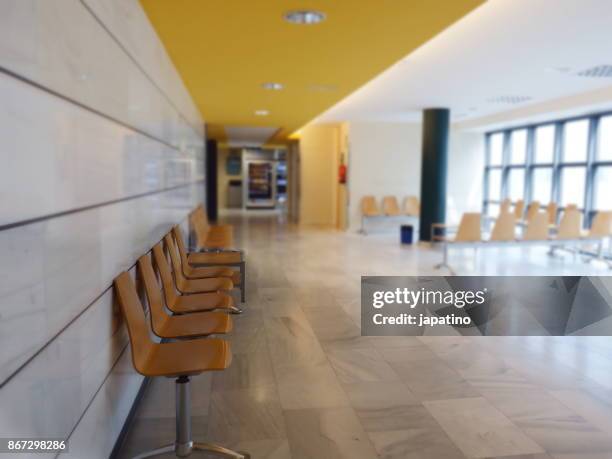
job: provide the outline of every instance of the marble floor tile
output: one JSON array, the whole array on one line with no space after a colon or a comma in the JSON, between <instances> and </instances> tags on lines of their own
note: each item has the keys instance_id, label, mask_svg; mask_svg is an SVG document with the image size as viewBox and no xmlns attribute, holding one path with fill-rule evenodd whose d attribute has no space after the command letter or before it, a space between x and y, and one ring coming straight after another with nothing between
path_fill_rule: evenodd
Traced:
<instances>
[{"instance_id":1,"label":"marble floor tile","mask_svg":"<svg viewBox=\"0 0 612 459\"><path fill-rule=\"evenodd\" d=\"M442 430L438 427L430 429L415 429L377 432L370 432L369 435L374 445L380 459L465 459L466 456L456 447Z\"/></svg>"},{"instance_id":2,"label":"marble floor tile","mask_svg":"<svg viewBox=\"0 0 612 459\"><path fill-rule=\"evenodd\" d=\"M159 378L151 378L146 388L148 400L156 401L153 403L142 403L138 408L138 418L161 418L165 417L174 418L175 414L175 394L176 386L175 379L171 378L157 377ZM206 416L209 411L210 398L213 372L194 376L190 379L191 391L191 410L193 416Z\"/></svg>"},{"instance_id":3,"label":"marble floor tile","mask_svg":"<svg viewBox=\"0 0 612 459\"><path fill-rule=\"evenodd\" d=\"M369 438L361 426L351 407L339 408L290 410L285 410L285 417L287 425L287 433L293 459L375 459L377 455Z\"/></svg>"},{"instance_id":4,"label":"marble floor tile","mask_svg":"<svg viewBox=\"0 0 612 459\"><path fill-rule=\"evenodd\" d=\"M347 384L359 382L388 381L398 380L400 378L391 367L375 349L365 348L359 348L355 349L338 349L332 350L327 353L330 362L335 371L338 378L341 383Z\"/></svg>"},{"instance_id":5,"label":"marble floor tile","mask_svg":"<svg viewBox=\"0 0 612 459\"><path fill-rule=\"evenodd\" d=\"M551 391L550 394L562 403L578 414L592 425L605 432L612 435L612 407L609 401L594 397L584 391L576 390L566 390L564 391Z\"/></svg>"},{"instance_id":6,"label":"marble floor tile","mask_svg":"<svg viewBox=\"0 0 612 459\"><path fill-rule=\"evenodd\" d=\"M272 364L267 347L262 347L259 352L240 354L234 353L231 366L224 371L215 373L212 378L212 390L216 391L249 389L253 389L263 386L276 386Z\"/></svg>"},{"instance_id":7,"label":"marble floor tile","mask_svg":"<svg viewBox=\"0 0 612 459\"><path fill-rule=\"evenodd\" d=\"M217 391L212 393L209 417L208 436L217 442L227 444L243 441L285 438L285 426L282 411L275 388L265 387L260 387L249 390Z\"/></svg>"},{"instance_id":8,"label":"marble floor tile","mask_svg":"<svg viewBox=\"0 0 612 459\"><path fill-rule=\"evenodd\" d=\"M360 329L345 311L338 307L330 308L310 307L312 308L305 308L304 311L313 329L323 348L328 349L339 349L368 348L372 347L368 337L362 337Z\"/></svg>"},{"instance_id":9,"label":"marble floor tile","mask_svg":"<svg viewBox=\"0 0 612 459\"><path fill-rule=\"evenodd\" d=\"M391 347L378 347L377 349L386 361L392 363L399 363L417 360L429 360L434 361L438 360L441 361L428 347L421 343L418 342L411 346Z\"/></svg>"},{"instance_id":10,"label":"marble floor tile","mask_svg":"<svg viewBox=\"0 0 612 459\"><path fill-rule=\"evenodd\" d=\"M298 365L315 365L328 362L326 356L319 342L313 332L308 323L297 320L291 317L280 317L265 320L265 328L267 337L268 347L273 366Z\"/></svg>"},{"instance_id":11,"label":"marble floor tile","mask_svg":"<svg viewBox=\"0 0 612 459\"><path fill-rule=\"evenodd\" d=\"M333 370L329 363L310 366L293 366L275 367L275 372L278 385L278 390L281 404L284 409L321 408L348 406L349 403L345 393L341 387Z\"/></svg>"},{"instance_id":12,"label":"marble floor tile","mask_svg":"<svg viewBox=\"0 0 612 459\"><path fill-rule=\"evenodd\" d=\"M612 459L611 446L612 378L607 373L612 361L612 339L604 337L362 337L360 329L360 276L381 274L438 275L431 267L440 260L440 252L421 246L397 248L396 233L364 236L283 224L269 217L238 217L227 222L234 223L237 245L247 250L247 301L244 314L233 316L234 330L226 336L234 355L232 366L224 372L193 377L192 404L195 437L251 452L253 459L329 458L450 459L472 457L504 459ZM134 418L120 456L126 457L174 440L174 384L171 379L155 378L149 385ZM504 260L503 274L576 274L576 264L509 254ZM457 264L457 271L472 274L499 274L499 265L489 257L483 257L475 264Z\"/></svg>"},{"instance_id":13,"label":"marble floor tile","mask_svg":"<svg viewBox=\"0 0 612 459\"><path fill-rule=\"evenodd\" d=\"M174 417L166 417L162 418L136 418L131 425L118 457L120 459L128 459L138 454L164 446L173 443L175 438L175 421ZM207 431L208 421L206 417L193 416L192 419L192 433L195 440L210 442L217 442L217 440L207 436ZM175 454L168 454L160 457L176 458Z\"/></svg>"},{"instance_id":14,"label":"marble floor tile","mask_svg":"<svg viewBox=\"0 0 612 459\"><path fill-rule=\"evenodd\" d=\"M382 348L384 349L402 347L414 347L422 349L426 348L425 344L416 337L410 336L373 336L367 338L375 348Z\"/></svg>"},{"instance_id":15,"label":"marble floor tile","mask_svg":"<svg viewBox=\"0 0 612 459\"><path fill-rule=\"evenodd\" d=\"M257 440L230 442L223 445L235 451L244 452L248 452L252 459L292 459L288 440L283 438L273 439ZM195 459L202 457L199 453L192 456ZM210 459L219 459L219 456L212 456L211 454Z\"/></svg>"},{"instance_id":16,"label":"marble floor tile","mask_svg":"<svg viewBox=\"0 0 612 459\"><path fill-rule=\"evenodd\" d=\"M467 457L481 458L510 455L544 453L544 449L525 434L505 416L484 398L470 398L447 400L428 401L423 404L445 431L452 440L463 452Z\"/></svg>"},{"instance_id":17,"label":"marble floor tile","mask_svg":"<svg viewBox=\"0 0 612 459\"><path fill-rule=\"evenodd\" d=\"M299 287L294 289L299 305L304 308L317 307L338 307L339 305L332 289L326 288L307 288Z\"/></svg>"},{"instance_id":18,"label":"marble floor tile","mask_svg":"<svg viewBox=\"0 0 612 459\"><path fill-rule=\"evenodd\" d=\"M473 387L445 363L436 357L435 359L416 360L397 362L392 362L391 365L402 381L404 381L415 397L421 400L436 400L478 396L479 394L474 387Z\"/></svg>"}]
</instances>

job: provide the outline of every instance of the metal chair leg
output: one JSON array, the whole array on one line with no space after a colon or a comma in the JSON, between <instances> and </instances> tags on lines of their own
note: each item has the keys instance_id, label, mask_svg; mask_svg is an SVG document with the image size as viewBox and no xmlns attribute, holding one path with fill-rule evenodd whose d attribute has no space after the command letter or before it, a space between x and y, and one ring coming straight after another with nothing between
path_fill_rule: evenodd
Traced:
<instances>
[{"instance_id":1,"label":"metal chair leg","mask_svg":"<svg viewBox=\"0 0 612 459\"><path fill-rule=\"evenodd\" d=\"M246 302L246 268L245 263L246 262L242 261L239 267L240 271L241 285L241 302L244 303Z\"/></svg>"},{"instance_id":2,"label":"metal chair leg","mask_svg":"<svg viewBox=\"0 0 612 459\"><path fill-rule=\"evenodd\" d=\"M166 453L174 452L177 457L187 457L191 455L193 451L207 451L230 458L237 459L250 459L250 455L247 453L236 452L222 446L213 444L194 442L192 438L191 421L191 411L190 380L188 376L181 376L176 379L175 389L176 405L176 439L174 445L167 445L163 447L137 455L132 459L143 459Z\"/></svg>"},{"instance_id":3,"label":"metal chair leg","mask_svg":"<svg viewBox=\"0 0 612 459\"><path fill-rule=\"evenodd\" d=\"M234 451L219 445L207 443L199 442L195 442L192 448L196 451L204 451L211 452L218 455L230 458L237 459L250 459L250 454L244 452L240 452Z\"/></svg>"}]
</instances>

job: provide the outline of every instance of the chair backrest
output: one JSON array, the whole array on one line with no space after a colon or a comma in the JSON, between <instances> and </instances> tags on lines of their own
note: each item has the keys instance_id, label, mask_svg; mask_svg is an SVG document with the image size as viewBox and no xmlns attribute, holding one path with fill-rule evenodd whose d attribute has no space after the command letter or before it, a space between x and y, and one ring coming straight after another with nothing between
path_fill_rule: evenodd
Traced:
<instances>
[{"instance_id":1,"label":"chair backrest","mask_svg":"<svg viewBox=\"0 0 612 459\"><path fill-rule=\"evenodd\" d=\"M595 216L592 222L591 227L589 231L589 237L599 238L606 237L612 235L612 211L598 211Z\"/></svg>"},{"instance_id":2,"label":"chair backrest","mask_svg":"<svg viewBox=\"0 0 612 459\"><path fill-rule=\"evenodd\" d=\"M515 232L516 222L517 218L516 218L515 214L507 212L508 213L500 213L495 222L491 235L490 240L493 241L512 241L516 239Z\"/></svg>"},{"instance_id":3,"label":"chair backrest","mask_svg":"<svg viewBox=\"0 0 612 459\"><path fill-rule=\"evenodd\" d=\"M384 196L382 202L383 213L388 216L396 216L401 215L401 211L396 197L394 196Z\"/></svg>"},{"instance_id":4,"label":"chair backrest","mask_svg":"<svg viewBox=\"0 0 612 459\"><path fill-rule=\"evenodd\" d=\"M464 213L460 221L457 233L454 240L457 242L473 242L482 240L481 231L481 213Z\"/></svg>"},{"instance_id":5,"label":"chair backrest","mask_svg":"<svg viewBox=\"0 0 612 459\"><path fill-rule=\"evenodd\" d=\"M187 251L184 243L183 234L180 228L181 227L177 225L173 227L172 232L179 254L184 273L188 273L189 261L188 263Z\"/></svg>"},{"instance_id":6,"label":"chair backrest","mask_svg":"<svg viewBox=\"0 0 612 459\"><path fill-rule=\"evenodd\" d=\"M161 289L159 285L155 274L150 256L146 254L138 259L138 270L144 285L149 307L151 322L153 330L156 334L163 329L164 326L169 319L169 316L164 309L164 306Z\"/></svg>"},{"instance_id":7,"label":"chair backrest","mask_svg":"<svg viewBox=\"0 0 612 459\"><path fill-rule=\"evenodd\" d=\"M206 243L207 238L210 231L210 225L209 225L206 213L203 207L200 204L189 216L190 230L195 236L195 242L198 248L204 247Z\"/></svg>"},{"instance_id":8,"label":"chair backrest","mask_svg":"<svg viewBox=\"0 0 612 459\"><path fill-rule=\"evenodd\" d=\"M150 339L145 313L134 283L128 272L123 272L114 279L114 289L117 300L120 306L127 325L130 343L133 364L136 370L141 374L145 374L148 362L153 351L157 344Z\"/></svg>"},{"instance_id":9,"label":"chair backrest","mask_svg":"<svg viewBox=\"0 0 612 459\"><path fill-rule=\"evenodd\" d=\"M420 204L418 198L415 196L407 196L404 200L403 204L403 208L404 214L411 216L420 216Z\"/></svg>"},{"instance_id":10,"label":"chair backrest","mask_svg":"<svg viewBox=\"0 0 612 459\"><path fill-rule=\"evenodd\" d=\"M551 225L555 225L557 221L557 216L558 206L556 202L550 202L547 206L546 213L547 211L548 219L548 223Z\"/></svg>"},{"instance_id":11,"label":"chair backrest","mask_svg":"<svg viewBox=\"0 0 612 459\"><path fill-rule=\"evenodd\" d=\"M544 240L548 239L549 234L548 229L548 214L545 212L539 212L534 216L532 216L527 225L523 238L525 240Z\"/></svg>"},{"instance_id":12,"label":"chair backrest","mask_svg":"<svg viewBox=\"0 0 612 459\"><path fill-rule=\"evenodd\" d=\"M376 203L374 196L369 195L362 197L361 202L361 211L363 216L377 216L381 214Z\"/></svg>"},{"instance_id":13,"label":"chair backrest","mask_svg":"<svg viewBox=\"0 0 612 459\"><path fill-rule=\"evenodd\" d=\"M529 205L527 209L526 216L526 221L528 222L538 214L540 209L540 202L536 200L537 201L532 201Z\"/></svg>"},{"instance_id":14,"label":"chair backrest","mask_svg":"<svg viewBox=\"0 0 612 459\"><path fill-rule=\"evenodd\" d=\"M558 239L576 239L580 238L581 234L581 218L582 216L580 212L577 208L566 208L561 219L558 229L557 236Z\"/></svg>"},{"instance_id":15,"label":"chair backrest","mask_svg":"<svg viewBox=\"0 0 612 459\"><path fill-rule=\"evenodd\" d=\"M509 213L511 208L512 203L510 199L508 198L507 198L503 200L500 206L500 214L503 213Z\"/></svg>"},{"instance_id":16,"label":"chair backrest","mask_svg":"<svg viewBox=\"0 0 612 459\"><path fill-rule=\"evenodd\" d=\"M162 283L166 304L170 307L176 303L178 297L173 279L172 272L164 251L162 242L160 242L154 246L152 250L153 256L157 270L159 273Z\"/></svg>"},{"instance_id":17,"label":"chair backrest","mask_svg":"<svg viewBox=\"0 0 612 459\"><path fill-rule=\"evenodd\" d=\"M180 290L184 290L184 287L187 282L182 269L181 261L177 252L176 246L173 240L171 233L168 233L164 238L166 249L169 254L173 273L176 284Z\"/></svg>"},{"instance_id":18,"label":"chair backrest","mask_svg":"<svg viewBox=\"0 0 612 459\"><path fill-rule=\"evenodd\" d=\"M565 210L578 210L578 205L576 204L570 203L565 206Z\"/></svg>"},{"instance_id":19,"label":"chair backrest","mask_svg":"<svg viewBox=\"0 0 612 459\"><path fill-rule=\"evenodd\" d=\"M525 205L523 200L519 200L515 202L514 211L514 216L515 216L517 220L521 220L523 216L524 211L524 207Z\"/></svg>"}]
</instances>

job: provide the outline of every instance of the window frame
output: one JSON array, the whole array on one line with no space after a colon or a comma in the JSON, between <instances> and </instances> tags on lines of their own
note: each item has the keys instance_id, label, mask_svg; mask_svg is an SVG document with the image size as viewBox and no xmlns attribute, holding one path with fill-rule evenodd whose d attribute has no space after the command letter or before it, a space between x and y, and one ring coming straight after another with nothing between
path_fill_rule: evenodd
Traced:
<instances>
[{"instance_id":1,"label":"window frame","mask_svg":"<svg viewBox=\"0 0 612 459\"><path fill-rule=\"evenodd\" d=\"M533 200L533 178L535 169L550 168L552 172L551 189L551 201L559 204L559 210L564 210L560 205L560 200L563 193L562 174L563 169L567 167L585 167L585 185L583 202L576 203L585 216L584 223L588 227L597 210L595 207L596 177L599 167L612 167L612 160L599 160L599 124L601 118L612 115L612 110L593 114L514 126L490 131L485 133L485 156L484 179L482 211L487 215L490 204L500 204L505 199L509 197L509 178L511 169L524 168L525 176L523 198L527 204ZM584 120L588 120L587 156L586 161L563 161L563 152L565 133L565 127L569 122ZM536 131L538 127L554 125L553 163L535 163ZM524 164L510 164L512 132L523 129L527 130L526 158ZM490 158L491 136L502 133L503 139L502 165L491 165ZM495 200L490 199L489 181L490 171L495 170L501 170L500 199ZM539 203L543 209L549 204Z\"/></svg>"}]
</instances>

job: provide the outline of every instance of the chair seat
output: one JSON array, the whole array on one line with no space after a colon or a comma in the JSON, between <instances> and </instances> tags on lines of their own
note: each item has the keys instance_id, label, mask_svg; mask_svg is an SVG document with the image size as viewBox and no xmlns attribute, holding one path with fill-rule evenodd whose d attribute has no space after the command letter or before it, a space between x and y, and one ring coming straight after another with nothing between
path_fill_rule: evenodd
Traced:
<instances>
[{"instance_id":1,"label":"chair seat","mask_svg":"<svg viewBox=\"0 0 612 459\"><path fill-rule=\"evenodd\" d=\"M233 278L235 271L228 267L218 267L197 267L189 269L186 277L193 279L209 278L222 277Z\"/></svg>"},{"instance_id":2,"label":"chair seat","mask_svg":"<svg viewBox=\"0 0 612 459\"><path fill-rule=\"evenodd\" d=\"M227 264L237 264L242 262L242 256L241 252L232 251L230 252L193 252L188 254L188 262L195 265L200 264L216 264L220 265Z\"/></svg>"},{"instance_id":3,"label":"chair seat","mask_svg":"<svg viewBox=\"0 0 612 459\"><path fill-rule=\"evenodd\" d=\"M229 294L215 293L200 293L202 294L185 295L177 297L176 301L169 309L176 313L188 313L208 311L216 309L229 309L233 307L234 303L232 298Z\"/></svg>"},{"instance_id":4,"label":"chair seat","mask_svg":"<svg viewBox=\"0 0 612 459\"><path fill-rule=\"evenodd\" d=\"M207 371L216 371L226 369L230 364L232 359L229 342L219 339L200 339L202 340L183 341L157 344L152 349L145 364L139 370L144 376L166 376L170 377L195 375Z\"/></svg>"},{"instance_id":5,"label":"chair seat","mask_svg":"<svg viewBox=\"0 0 612 459\"><path fill-rule=\"evenodd\" d=\"M186 277L189 279L199 279L213 277L223 277L231 279L234 286L239 286L241 283L241 277L239 272L231 269L232 268L214 267L195 267L190 269L189 273ZM208 269L215 273L209 276L207 271L200 271Z\"/></svg>"},{"instance_id":6,"label":"chair seat","mask_svg":"<svg viewBox=\"0 0 612 459\"><path fill-rule=\"evenodd\" d=\"M211 237L210 236L206 239L205 248L229 248L233 246L233 241L231 237L227 236Z\"/></svg>"},{"instance_id":7,"label":"chair seat","mask_svg":"<svg viewBox=\"0 0 612 459\"><path fill-rule=\"evenodd\" d=\"M187 279L180 289L183 293L195 293L216 292L222 290L230 290L234 287L231 279L224 277L218 278L192 279Z\"/></svg>"},{"instance_id":8,"label":"chair seat","mask_svg":"<svg viewBox=\"0 0 612 459\"><path fill-rule=\"evenodd\" d=\"M232 322L231 318L228 314L220 312L200 312L187 315L180 315L169 317L166 321L161 329L156 329L155 333L162 338L182 338L195 337L213 334L221 334L228 333L232 328Z\"/></svg>"}]
</instances>

